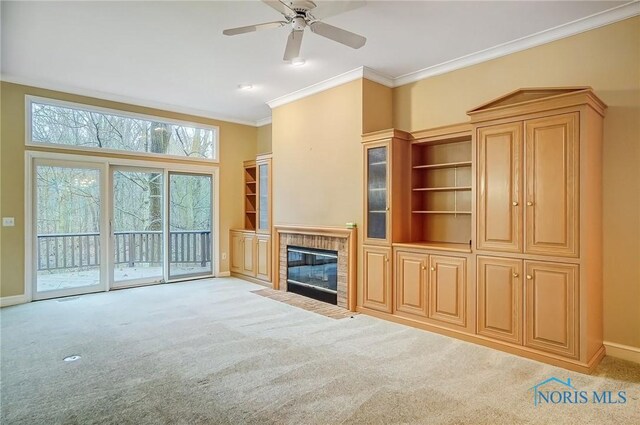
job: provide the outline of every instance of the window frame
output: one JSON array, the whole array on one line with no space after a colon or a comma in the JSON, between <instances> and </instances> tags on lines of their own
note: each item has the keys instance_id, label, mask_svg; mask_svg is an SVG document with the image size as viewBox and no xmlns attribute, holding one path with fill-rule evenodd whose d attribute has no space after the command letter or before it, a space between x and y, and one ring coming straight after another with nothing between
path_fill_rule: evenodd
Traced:
<instances>
[{"instance_id":1,"label":"window frame","mask_svg":"<svg viewBox=\"0 0 640 425\"><path fill-rule=\"evenodd\" d=\"M178 120L155 115L137 113L116 109L101 107L83 103L73 102L52 98L30 95L25 95L25 147L41 147L65 151L76 151L91 154L125 155L139 157L152 157L158 159L187 161L191 162L219 164L220 150L220 130L219 126L189 121ZM157 121L173 125L188 126L214 131L214 158L202 158L149 152L131 151L107 148L88 147L33 141L32 116L32 103L70 108L90 112L113 115L126 118Z\"/></svg>"}]
</instances>

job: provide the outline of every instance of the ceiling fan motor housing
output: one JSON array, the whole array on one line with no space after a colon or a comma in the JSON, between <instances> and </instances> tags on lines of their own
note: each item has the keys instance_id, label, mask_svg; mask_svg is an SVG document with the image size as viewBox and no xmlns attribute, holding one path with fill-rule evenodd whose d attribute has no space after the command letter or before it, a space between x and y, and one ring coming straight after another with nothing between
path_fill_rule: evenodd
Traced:
<instances>
[{"instance_id":1,"label":"ceiling fan motor housing","mask_svg":"<svg viewBox=\"0 0 640 425\"><path fill-rule=\"evenodd\" d=\"M304 30L304 29L307 25L305 18L305 17L299 15L295 17L294 17L291 22L293 30L298 31Z\"/></svg>"}]
</instances>

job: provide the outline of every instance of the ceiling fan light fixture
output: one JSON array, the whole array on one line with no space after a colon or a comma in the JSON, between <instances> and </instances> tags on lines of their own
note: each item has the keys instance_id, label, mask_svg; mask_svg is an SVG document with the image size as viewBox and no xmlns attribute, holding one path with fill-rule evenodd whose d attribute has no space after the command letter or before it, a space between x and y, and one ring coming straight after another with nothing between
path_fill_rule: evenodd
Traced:
<instances>
[{"instance_id":1,"label":"ceiling fan light fixture","mask_svg":"<svg viewBox=\"0 0 640 425\"><path fill-rule=\"evenodd\" d=\"M299 67L303 66L306 62L302 57L296 57L291 60L291 65L295 67Z\"/></svg>"}]
</instances>

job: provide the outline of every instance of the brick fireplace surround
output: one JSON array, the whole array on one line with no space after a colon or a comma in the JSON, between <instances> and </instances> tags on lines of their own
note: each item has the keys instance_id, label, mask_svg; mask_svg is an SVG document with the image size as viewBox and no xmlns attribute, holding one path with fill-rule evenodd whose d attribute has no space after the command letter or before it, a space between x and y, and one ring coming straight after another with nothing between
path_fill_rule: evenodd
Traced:
<instances>
[{"instance_id":1,"label":"brick fireplace surround","mask_svg":"<svg viewBox=\"0 0 640 425\"><path fill-rule=\"evenodd\" d=\"M338 255L337 284L337 305L355 312L356 300L357 237L355 228L296 226L274 225L275 233L274 277L273 288L287 292L287 246L291 245L301 247L337 251Z\"/></svg>"}]
</instances>

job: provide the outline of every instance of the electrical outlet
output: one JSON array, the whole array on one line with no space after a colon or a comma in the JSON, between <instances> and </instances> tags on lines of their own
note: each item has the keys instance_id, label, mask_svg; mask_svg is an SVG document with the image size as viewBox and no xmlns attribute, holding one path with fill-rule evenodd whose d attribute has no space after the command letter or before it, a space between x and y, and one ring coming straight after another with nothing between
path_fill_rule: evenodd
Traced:
<instances>
[{"instance_id":1,"label":"electrical outlet","mask_svg":"<svg viewBox=\"0 0 640 425\"><path fill-rule=\"evenodd\" d=\"M2 226L5 227L11 227L15 226L15 221L14 217L2 217Z\"/></svg>"},{"instance_id":2,"label":"electrical outlet","mask_svg":"<svg viewBox=\"0 0 640 425\"><path fill-rule=\"evenodd\" d=\"M222 260L226 260L227 258L227 254L226 252L222 252L221 255Z\"/></svg>"}]
</instances>

